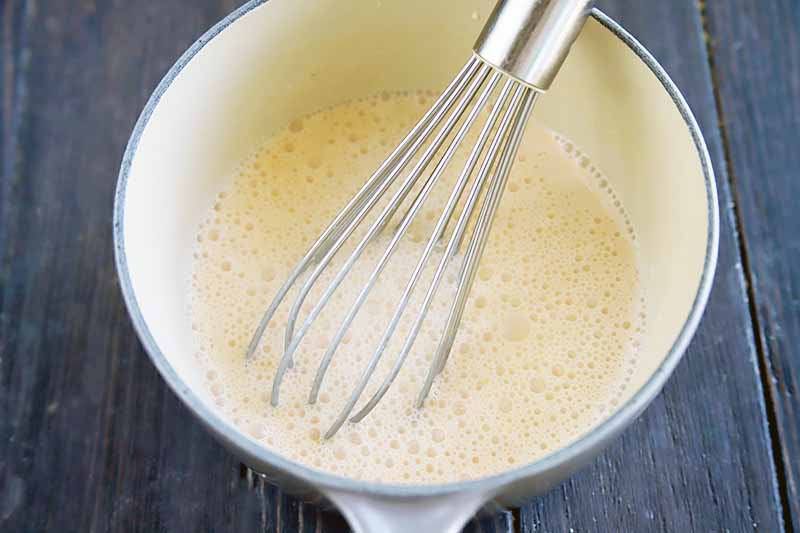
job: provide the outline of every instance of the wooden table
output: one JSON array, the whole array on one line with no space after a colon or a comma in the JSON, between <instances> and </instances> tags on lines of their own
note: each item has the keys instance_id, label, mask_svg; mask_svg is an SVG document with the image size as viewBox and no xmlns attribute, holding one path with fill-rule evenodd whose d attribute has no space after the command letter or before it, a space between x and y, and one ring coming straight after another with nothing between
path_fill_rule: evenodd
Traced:
<instances>
[{"instance_id":1,"label":"wooden table","mask_svg":"<svg viewBox=\"0 0 800 533\"><path fill-rule=\"evenodd\" d=\"M2 84L0 176L0 531L303 531L337 531L346 527L339 516L325 514L256 479L206 433L164 385L134 336L117 284L110 241L112 197L121 155L136 117L157 82L181 52L207 28L238 5L242 0L5 0L0 3L0 77ZM690 350L662 394L630 430L588 468L553 491L518 510L504 511L469 527L486 531L800 531L800 252L800 13L792 0L605 0L598 3L645 43L682 88L705 133L715 165L722 212L719 268L708 311Z\"/></svg>"}]
</instances>

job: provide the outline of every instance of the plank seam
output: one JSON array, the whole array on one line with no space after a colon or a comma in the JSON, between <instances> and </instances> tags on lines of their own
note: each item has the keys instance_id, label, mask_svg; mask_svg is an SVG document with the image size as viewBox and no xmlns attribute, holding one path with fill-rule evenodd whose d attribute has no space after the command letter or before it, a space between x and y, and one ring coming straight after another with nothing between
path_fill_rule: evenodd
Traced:
<instances>
[{"instance_id":1,"label":"plank seam","mask_svg":"<svg viewBox=\"0 0 800 533\"><path fill-rule=\"evenodd\" d=\"M509 528L510 531L514 531L516 533L522 533L521 512L520 507L514 507L511 511L511 528Z\"/></svg>"}]
</instances>

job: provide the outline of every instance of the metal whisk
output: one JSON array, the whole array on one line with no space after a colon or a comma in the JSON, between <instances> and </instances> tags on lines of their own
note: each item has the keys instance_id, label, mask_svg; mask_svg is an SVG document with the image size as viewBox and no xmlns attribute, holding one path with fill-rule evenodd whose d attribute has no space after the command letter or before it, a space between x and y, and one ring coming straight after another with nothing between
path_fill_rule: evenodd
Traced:
<instances>
[{"instance_id":1,"label":"metal whisk","mask_svg":"<svg viewBox=\"0 0 800 533\"><path fill-rule=\"evenodd\" d=\"M292 287L310 269L289 312L285 336L285 350L274 379L271 397L272 406L278 405L281 382L293 362L293 355L307 332L367 246L381 233L415 186L420 188L323 356L312 386L309 402L316 403L324 376L340 343L416 215L482 111L491 108L421 256L414 269L392 317L352 393L324 438L332 437L352 413L393 336L433 250L455 217L453 229L415 319L396 361L373 396L350 420L356 423L370 413L392 385L411 350L451 260L458 252L480 199L484 198L463 256L455 294L441 338L416 403L421 408L438 373L444 368L455 338L485 245L529 117L538 96L549 88L591 10L593 0L500 0L474 46L474 54L439 98L324 231L293 270L273 300L257 328L248 349L247 358L253 357L266 327ZM377 204L388 195L389 190L416 156L416 162L363 235L303 322L296 328L301 306L324 270ZM419 182L437 155L438 159L424 181ZM456 216L456 210L468 188L461 212ZM501 84L499 95L492 99Z\"/></svg>"}]
</instances>

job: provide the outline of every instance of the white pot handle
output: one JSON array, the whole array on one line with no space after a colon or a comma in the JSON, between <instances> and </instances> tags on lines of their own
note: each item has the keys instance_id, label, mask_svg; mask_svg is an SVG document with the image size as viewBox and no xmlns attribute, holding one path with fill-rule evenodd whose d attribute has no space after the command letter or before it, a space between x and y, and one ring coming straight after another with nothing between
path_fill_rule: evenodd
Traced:
<instances>
[{"instance_id":1,"label":"white pot handle","mask_svg":"<svg viewBox=\"0 0 800 533\"><path fill-rule=\"evenodd\" d=\"M471 493L459 493L421 498L406 498L382 496L359 493L327 490L326 494L342 513L356 533L459 533L474 514L490 499L492 495Z\"/></svg>"}]
</instances>

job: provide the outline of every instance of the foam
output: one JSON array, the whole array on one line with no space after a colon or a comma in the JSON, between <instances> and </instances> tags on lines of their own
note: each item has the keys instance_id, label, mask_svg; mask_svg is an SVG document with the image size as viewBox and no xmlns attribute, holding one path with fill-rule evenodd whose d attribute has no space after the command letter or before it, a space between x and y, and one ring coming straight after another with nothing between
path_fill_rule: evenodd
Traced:
<instances>
[{"instance_id":1,"label":"foam","mask_svg":"<svg viewBox=\"0 0 800 533\"><path fill-rule=\"evenodd\" d=\"M646 311L638 277L635 232L607 177L572 142L534 122L529 127L501 205L450 359L422 411L412 407L438 342L459 264L452 265L409 357L392 388L373 413L359 424L346 424L331 441L321 437L342 407L384 330L468 153L457 152L443 181L435 187L338 350L315 405L307 404L307 395L323 352L393 233L387 230L370 246L301 345L284 382L278 409L269 405L271 383L280 356L288 305L282 306L265 335L255 360L246 364L243 356L255 325L294 264L332 218L432 102L431 92L381 93L296 120L262 144L219 193L197 233L190 291L192 326L196 334L198 363L205 367L208 392L220 411L251 437L284 456L322 470L354 478L404 483L450 482L493 474L534 460L560 448L598 423L627 395L627 382L637 362L637 344L645 327ZM361 402L370 397L394 362L433 272L429 267ZM341 261L324 273L302 310L306 315ZM394 228L405 210L401 209L387 228ZM464 143L469 147L478 133L472 132Z\"/></svg>"}]
</instances>

